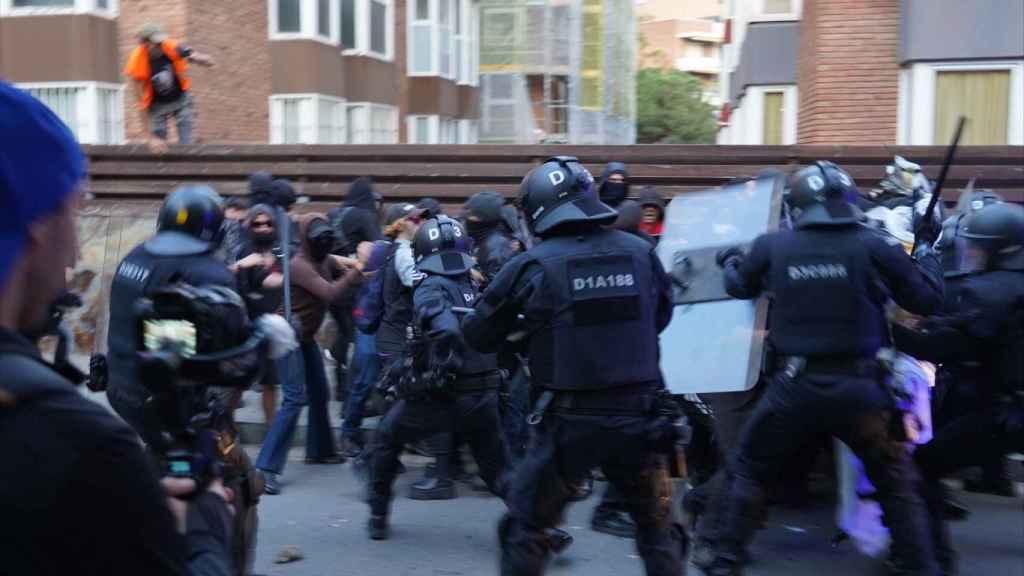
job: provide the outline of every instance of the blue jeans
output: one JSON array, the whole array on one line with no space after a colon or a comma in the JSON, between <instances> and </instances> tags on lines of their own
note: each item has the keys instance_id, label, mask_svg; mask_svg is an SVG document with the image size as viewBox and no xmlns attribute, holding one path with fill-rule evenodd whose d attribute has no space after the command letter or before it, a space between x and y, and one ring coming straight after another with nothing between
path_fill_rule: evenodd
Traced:
<instances>
[{"instance_id":1,"label":"blue jeans","mask_svg":"<svg viewBox=\"0 0 1024 576\"><path fill-rule=\"evenodd\" d=\"M282 404L267 434L255 466L264 471L280 474L283 470L302 409L309 404L308 425L306 436L306 457L311 458L323 458L335 455L328 414L328 388L321 350L315 342L302 342L299 348L276 362L283 398Z\"/></svg>"},{"instance_id":2,"label":"blue jeans","mask_svg":"<svg viewBox=\"0 0 1024 576\"><path fill-rule=\"evenodd\" d=\"M354 353L349 373L351 377L349 395L344 404L343 412L342 437L358 442L365 404L371 389L377 382L381 368L381 362L376 350L376 344L375 335L354 330Z\"/></svg>"}]
</instances>

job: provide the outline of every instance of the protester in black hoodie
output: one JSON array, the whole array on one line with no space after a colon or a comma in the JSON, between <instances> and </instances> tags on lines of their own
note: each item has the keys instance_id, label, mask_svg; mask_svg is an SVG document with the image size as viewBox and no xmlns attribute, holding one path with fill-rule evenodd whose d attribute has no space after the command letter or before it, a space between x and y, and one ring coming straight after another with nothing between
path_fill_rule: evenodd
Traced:
<instances>
[{"instance_id":1,"label":"protester in black hoodie","mask_svg":"<svg viewBox=\"0 0 1024 576\"><path fill-rule=\"evenodd\" d=\"M369 177L359 177L351 184L342 205L328 212L328 219L345 240L344 246L339 247L339 252L346 252L342 255L350 255L355 253L359 244L363 242L373 242L382 239L379 214L381 197L374 189L373 180Z\"/></svg>"},{"instance_id":2,"label":"protester in black hoodie","mask_svg":"<svg viewBox=\"0 0 1024 576\"><path fill-rule=\"evenodd\" d=\"M606 167L601 176L598 192L601 201L610 206L617 209L628 197L630 189L629 176L625 164L618 162L611 162Z\"/></svg>"}]
</instances>

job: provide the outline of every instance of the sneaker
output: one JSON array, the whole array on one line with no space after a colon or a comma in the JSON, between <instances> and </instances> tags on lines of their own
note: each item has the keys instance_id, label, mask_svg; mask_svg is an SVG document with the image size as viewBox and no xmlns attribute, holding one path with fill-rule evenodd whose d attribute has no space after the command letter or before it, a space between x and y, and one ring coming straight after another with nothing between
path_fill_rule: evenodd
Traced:
<instances>
[{"instance_id":1,"label":"sneaker","mask_svg":"<svg viewBox=\"0 0 1024 576\"><path fill-rule=\"evenodd\" d=\"M443 500L454 499L458 496L454 482L448 479L424 478L411 486L409 498L416 500Z\"/></svg>"},{"instance_id":2,"label":"sneaker","mask_svg":"<svg viewBox=\"0 0 1024 576\"><path fill-rule=\"evenodd\" d=\"M569 500L571 502L577 502L585 500L589 498L593 491L593 478L588 476L577 483L571 485Z\"/></svg>"},{"instance_id":3,"label":"sneaker","mask_svg":"<svg viewBox=\"0 0 1024 576\"><path fill-rule=\"evenodd\" d=\"M594 531L624 538L635 538L636 532L636 525L632 518L628 513L618 510L604 510L598 509L594 514L592 519L591 526Z\"/></svg>"},{"instance_id":4,"label":"sneaker","mask_svg":"<svg viewBox=\"0 0 1024 576\"><path fill-rule=\"evenodd\" d=\"M345 437L341 439L340 455L346 458L356 458L362 453L364 448L362 444L353 439Z\"/></svg>"},{"instance_id":5,"label":"sneaker","mask_svg":"<svg viewBox=\"0 0 1024 576\"><path fill-rule=\"evenodd\" d=\"M385 540L389 538L389 527L387 517L382 515L371 515L371 516L368 522L368 529L369 537L373 540Z\"/></svg>"},{"instance_id":6,"label":"sneaker","mask_svg":"<svg viewBox=\"0 0 1024 576\"><path fill-rule=\"evenodd\" d=\"M333 455L322 457L311 457L307 456L305 459L305 464L310 465L333 464L341 464L346 461L346 457L340 454L333 454Z\"/></svg>"},{"instance_id":7,"label":"sneaker","mask_svg":"<svg viewBox=\"0 0 1024 576\"><path fill-rule=\"evenodd\" d=\"M275 495L280 494L281 490L279 475L268 471L263 471L264 479L264 493L270 495Z\"/></svg>"},{"instance_id":8,"label":"sneaker","mask_svg":"<svg viewBox=\"0 0 1024 576\"><path fill-rule=\"evenodd\" d=\"M546 532L549 547L553 553L557 555L563 552L574 542L574 538L566 531L556 528L549 528Z\"/></svg>"}]
</instances>

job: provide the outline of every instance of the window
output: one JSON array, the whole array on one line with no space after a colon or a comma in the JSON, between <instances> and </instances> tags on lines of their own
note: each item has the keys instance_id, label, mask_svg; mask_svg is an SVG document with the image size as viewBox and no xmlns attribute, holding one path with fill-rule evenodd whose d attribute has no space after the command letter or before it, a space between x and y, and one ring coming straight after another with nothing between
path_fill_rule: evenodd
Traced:
<instances>
[{"instance_id":1,"label":"window","mask_svg":"<svg viewBox=\"0 0 1024 576\"><path fill-rule=\"evenodd\" d=\"M917 62L901 70L899 78L897 140L900 145L946 145L950 140L958 117L962 115L968 117L960 143L970 145L1024 145L1024 92L1024 59L1001 61Z\"/></svg>"},{"instance_id":2,"label":"window","mask_svg":"<svg viewBox=\"0 0 1024 576\"><path fill-rule=\"evenodd\" d=\"M436 138L432 137L432 124L438 120L437 116L416 115L407 117L407 139L409 144L431 144L436 143Z\"/></svg>"},{"instance_id":3,"label":"window","mask_svg":"<svg viewBox=\"0 0 1024 576\"><path fill-rule=\"evenodd\" d=\"M348 104L348 115L349 119L348 132L348 143L353 144L398 144L398 112L396 107L365 102Z\"/></svg>"},{"instance_id":4,"label":"window","mask_svg":"<svg viewBox=\"0 0 1024 576\"><path fill-rule=\"evenodd\" d=\"M124 142L124 113L122 86L118 85L93 82L79 83L27 83L18 85L48 106L69 128L78 140L84 144L120 144Z\"/></svg>"},{"instance_id":5,"label":"window","mask_svg":"<svg viewBox=\"0 0 1024 576\"><path fill-rule=\"evenodd\" d=\"M583 17L583 32L582 61L580 73L580 106L586 109L597 110L603 109L604 99L604 60L605 50L604 27L605 23L602 2L598 0L584 0Z\"/></svg>"},{"instance_id":6,"label":"window","mask_svg":"<svg viewBox=\"0 0 1024 576\"><path fill-rule=\"evenodd\" d=\"M782 127L783 121L783 92L766 92L764 95L762 132L762 144L767 145L781 145L783 142Z\"/></svg>"},{"instance_id":7,"label":"window","mask_svg":"<svg viewBox=\"0 0 1024 576\"><path fill-rule=\"evenodd\" d=\"M356 35L355 28L356 0L341 0L341 42L343 49L350 50L356 48Z\"/></svg>"},{"instance_id":8,"label":"window","mask_svg":"<svg viewBox=\"0 0 1024 576\"><path fill-rule=\"evenodd\" d=\"M92 14L110 18L118 16L118 0L0 0L0 16L58 15L65 14Z\"/></svg>"},{"instance_id":9,"label":"window","mask_svg":"<svg viewBox=\"0 0 1024 576\"><path fill-rule=\"evenodd\" d=\"M346 128L347 114L344 100L321 94L291 94L287 95L272 95L270 108L271 124L270 144L342 144L346 142L347 133Z\"/></svg>"},{"instance_id":10,"label":"window","mask_svg":"<svg viewBox=\"0 0 1024 576\"><path fill-rule=\"evenodd\" d=\"M334 45L338 44L339 31L337 26L338 20L339 0L269 0L268 5L268 23L271 40L311 39Z\"/></svg>"},{"instance_id":11,"label":"window","mask_svg":"<svg viewBox=\"0 0 1024 576\"><path fill-rule=\"evenodd\" d=\"M477 52L479 44L478 4L471 0L410 0L408 7L408 43L410 47L408 58L409 74L415 76L439 76L451 79L462 84L476 85L478 81L478 59Z\"/></svg>"},{"instance_id":12,"label":"window","mask_svg":"<svg viewBox=\"0 0 1024 576\"><path fill-rule=\"evenodd\" d=\"M463 119L458 121L458 135L457 144L474 144L478 143L478 124L476 120L468 119Z\"/></svg>"},{"instance_id":13,"label":"window","mask_svg":"<svg viewBox=\"0 0 1024 576\"><path fill-rule=\"evenodd\" d=\"M393 0L341 0L340 15L341 43L346 54L353 55L368 55L387 60L393 59Z\"/></svg>"},{"instance_id":14,"label":"window","mask_svg":"<svg viewBox=\"0 0 1024 576\"><path fill-rule=\"evenodd\" d=\"M792 12L792 0L763 0L764 3L762 12L765 14L788 14Z\"/></svg>"},{"instance_id":15,"label":"window","mask_svg":"<svg viewBox=\"0 0 1024 576\"><path fill-rule=\"evenodd\" d=\"M958 117L962 115L970 119L964 126L961 145L1004 145L1008 143L1010 84L1010 70L985 70L981 71L939 71L936 76L935 91L935 143L951 141Z\"/></svg>"},{"instance_id":16,"label":"window","mask_svg":"<svg viewBox=\"0 0 1024 576\"><path fill-rule=\"evenodd\" d=\"M278 24L277 31L283 33L297 33L301 32L300 4L300 0L278 0Z\"/></svg>"}]
</instances>

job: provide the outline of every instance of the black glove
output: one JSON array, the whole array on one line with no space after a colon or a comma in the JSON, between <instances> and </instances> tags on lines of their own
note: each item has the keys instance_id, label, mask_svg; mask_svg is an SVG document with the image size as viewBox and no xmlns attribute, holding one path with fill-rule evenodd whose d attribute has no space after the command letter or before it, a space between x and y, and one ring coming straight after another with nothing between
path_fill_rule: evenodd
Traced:
<instances>
[{"instance_id":1,"label":"black glove","mask_svg":"<svg viewBox=\"0 0 1024 576\"><path fill-rule=\"evenodd\" d=\"M724 268L733 260L741 261L744 255L742 249L738 246L731 246L718 251L716 255L716 263L719 267Z\"/></svg>"},{"instance_id":2,"label":"black glove","mask_svg":"<svg viewBox=\"0 0 1024 576\"><path fill-rule=\"evenodd\" d=\"M90 391L97 392L106 391L108 383L108 363L105 355L101 354L93 354L90 359L89 368L89 375L86 384Z\"/></svg>"},{"instance_id":3,"label":"black glove","mask_svg":"<svg viewBox=\"0 0 1024 576\"><path fill-rule=\"evenodd\" d=\"M942 229L941 223L938 218L938 210L933 213L933 218L925 218L925 215L914 212L914 227L915 243L919 245L925 245L930 246L934 245L941 233Z\"/></svg>"}]
</instances>

